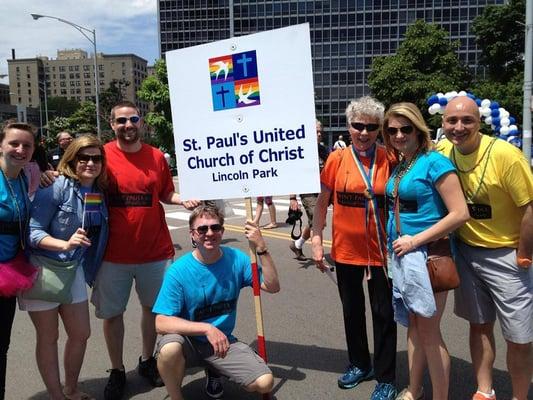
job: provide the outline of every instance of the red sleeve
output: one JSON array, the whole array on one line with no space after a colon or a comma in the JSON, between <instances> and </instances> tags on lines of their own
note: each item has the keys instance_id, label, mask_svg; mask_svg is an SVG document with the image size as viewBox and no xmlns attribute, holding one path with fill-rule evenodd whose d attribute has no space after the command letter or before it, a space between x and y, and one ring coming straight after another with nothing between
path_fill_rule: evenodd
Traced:
<instances>
[{"instance_id":1,"label":"red sleeve","mask_svg":"<svg viewBox=\"0 0 533 400\"><path fill-rule=\"evenodd\" d=\"M157 154L158 158L158 167L161 173L160 177L161 177L160 181L161 187L159 194L159 198L165 200L168 198L169 194L174 192L175 188L173 182L171 173L168 164L163 155L160 151L156 149Z\"/></svg>"}]
</instances>

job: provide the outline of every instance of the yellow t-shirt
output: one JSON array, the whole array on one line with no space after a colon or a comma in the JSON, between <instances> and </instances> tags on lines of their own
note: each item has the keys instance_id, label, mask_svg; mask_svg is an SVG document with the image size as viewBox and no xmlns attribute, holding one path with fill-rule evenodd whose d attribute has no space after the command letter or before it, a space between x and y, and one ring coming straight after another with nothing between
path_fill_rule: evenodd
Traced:
<instances>
[{"instance_id":1,"label":"yellow t-shirt","mask_svg":"<svg viewBox=\"0 0 533 400\"><path fill-rule=\"evenodd\" d=\"M463 155L453 147L452 143L445 139L437 144L437 150L451 159L452 163L456 166L471 216L470 220L458 230L458 234L462 241L470 245L489 248L495 248L506 247L517 248L523 211L519 208L533 201L533 177L528 163L518 148L498 138L493 143L493 138L483 135L478 149L471 154Z\"/></svg>"}]
</instances>

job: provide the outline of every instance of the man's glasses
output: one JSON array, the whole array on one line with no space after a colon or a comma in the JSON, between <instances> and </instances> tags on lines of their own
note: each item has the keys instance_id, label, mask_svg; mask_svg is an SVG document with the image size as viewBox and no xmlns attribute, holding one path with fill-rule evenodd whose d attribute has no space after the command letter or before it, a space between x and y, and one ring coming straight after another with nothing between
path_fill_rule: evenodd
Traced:
<instances>
[{"instance_id":1,"label":"man's glasses","mask_svg":"<svg viewBox=\"0 0 533 400\"><path fill-rule=\"evenodd\" d=\"M402 126L399 128L394 127L390 127L390 126L386 128L386 132L390 135L393 136L397 134L399 130L402 134L409 134L413 133L414 129L414 127L410 125L405 125L407 126Z\"/></svg>"},{"instance_id":2,"label":"man's glasses","mask_svg":"<svg viewBox=\"0 0 533 400\"><path fill-rule=\"evenodd\" d=\"M192 228L192 230L196 230L199 234L204 235L208 232L209 228L213 233L218 233L222 231L223 227L221 224L214 224L212 225L202 225L195 228Z\"/></svg>"},{"instance_id":3,"label":"man's glasses","mask_svg":"<svg viewBox=\"0 0 533 400\"><path fill-rule=\"evenodd\" d=\"M101 163L103 159L103 156L101 155L92 155L82 154L78 154L76 157L79 162L82 163L88 163L90 159L92 161L94 162L92 163Z\"/></svg>"},{"instance_id":4,"label":"man's glasses","mask_svg":"<svg viewBox=\"0 0 533 400\"><path fill-rule=\"evenodd\" d=\"M366 132L371 132L375 131L379 129L379 124L366 124L355 122L351 122L351 127L356 130L361 132L366 129L368 131Z\"/></svg>"},{"instance_id":5,"label":"man's glasses","mask_svg":"<svg viewBox=\"0 0 533 400\"><path fill-rule=\"evenodd\" d=\"M136 115L128 117L119 117L115 118L115 122L119 124L126 124L128 120L132 123L135 124L139 122L140 121L140 117Z\"/></svg>"}]
</instances>

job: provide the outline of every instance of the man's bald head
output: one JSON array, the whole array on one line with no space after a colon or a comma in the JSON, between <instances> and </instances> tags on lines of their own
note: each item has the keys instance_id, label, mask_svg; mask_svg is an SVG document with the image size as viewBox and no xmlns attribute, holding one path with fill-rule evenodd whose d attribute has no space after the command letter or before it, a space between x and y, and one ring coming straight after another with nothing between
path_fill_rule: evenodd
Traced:
<instances>
[{"instance_id":1,"label":"man's bald head","mask_svg":"<svg viewBox=\"0 0 533 400\"><path fill-rule=\"evenodd\" d=\"M442 120L442 127L447 139L455 145L462 154L469 154L475 150L479 145L480 141L479 128L480 130L480 116L479 109L475 101L466 96L454 97L447 105Z\"/></svg>"},{"instance_id":2,"label":"man's bald head","mask_svg":"<svg viewBox=\"0 0 533 400\"><path fill-rule=\"evenodd\" d=\"M467 96L457 96L448 102L444 112L444 116L451 112L456 111L461 111L470 113L478 119L479 122L480 116L479 109L476 102L472 99Z\"/></svg>"}]
</instances>

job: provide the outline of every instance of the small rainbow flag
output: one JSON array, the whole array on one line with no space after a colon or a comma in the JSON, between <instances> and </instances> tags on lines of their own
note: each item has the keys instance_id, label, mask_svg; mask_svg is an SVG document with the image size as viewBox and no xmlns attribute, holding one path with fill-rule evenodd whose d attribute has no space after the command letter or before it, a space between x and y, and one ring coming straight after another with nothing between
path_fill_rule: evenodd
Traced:
<instances>
[{"instance_id":1,"label":"small rainbow flag","mask_svg":"<svg viewBox=\"0 0 533 400\"><path fill-rule=\"evenodd\" d=\"M85 196L85 212L89 213L92 212L99 212L100 210L100 206L102 203L102 195L99 193L86 193Z\"/></svg>"}]
</instances>

